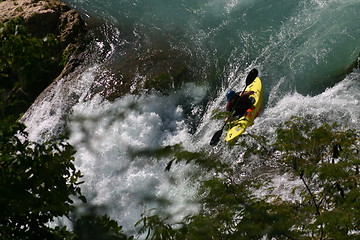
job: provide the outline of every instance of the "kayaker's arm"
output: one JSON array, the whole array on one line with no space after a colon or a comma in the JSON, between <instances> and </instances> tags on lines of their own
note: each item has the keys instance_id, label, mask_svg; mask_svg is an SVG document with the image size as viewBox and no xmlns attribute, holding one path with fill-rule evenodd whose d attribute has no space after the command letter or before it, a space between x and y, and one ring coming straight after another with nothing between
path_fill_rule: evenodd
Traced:
<instances>
[{"instance_id":1,"label":"kayaker's arm","mask_svg":"<svg viewBox=\"0 0 360 240\"><path fill-rule=\"evenodd\" d=\"M224 121L226 123L233 120L233 115L235 112L235 110L231 111L228 112L230 112L229 117L226 117Z\"/></svg>"},{"instance_id":2,"label":"kayaker's arm","mask_svg":"<svg viewBox=\"0 0 360 240\"><path fill-rule=\"evenodd\" d=\"M243 97L244 96L249 96L255 93L254 91L243 91L245 92L240 92L239 96Z\"/></svg>"}]
</instances>

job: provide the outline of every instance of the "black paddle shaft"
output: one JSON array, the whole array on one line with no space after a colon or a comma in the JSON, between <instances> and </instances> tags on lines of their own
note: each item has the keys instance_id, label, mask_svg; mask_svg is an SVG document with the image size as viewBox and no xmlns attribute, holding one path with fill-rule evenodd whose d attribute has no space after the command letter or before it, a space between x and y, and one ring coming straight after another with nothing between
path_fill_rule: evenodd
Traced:
<instances>
[{"instance_id":1,"label":"black paddle shaft","mask_svg":"<svg viewBox=\"0 0 360 240\"><path fill-rule=\"evenodd\" d=\"M244 89L244 92L247 87L248 86L255 80L258 75L258 70L254 68L249 73L246 79L246 85ZM211 147L212 146L215 146L219 141L221 137L223 130L227 123L225 121L225 123L222 128L215 133L212 138L210 142Z\"/></svg>"}]
</instances>

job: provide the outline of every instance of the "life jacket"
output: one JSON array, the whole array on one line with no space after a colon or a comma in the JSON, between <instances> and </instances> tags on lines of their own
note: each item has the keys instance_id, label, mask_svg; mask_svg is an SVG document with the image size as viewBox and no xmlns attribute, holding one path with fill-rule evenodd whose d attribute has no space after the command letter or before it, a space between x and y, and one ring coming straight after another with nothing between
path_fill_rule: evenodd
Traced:
<instances>
[{"instance_id":1,"label":"life jacket","mask_svg":"<svg viewBox=\"0 0 360 240\"><path fill-rule=\"evenodd\" d=\"M228 102L226 106L226 110L230 112L233 112L233 116L243 116L246 112L249 108L250 109L255 102L253 97L245 96L239 96L239 92L238 94L237 92L233 99L229 102Z\"/></svg>"}]
</instances>

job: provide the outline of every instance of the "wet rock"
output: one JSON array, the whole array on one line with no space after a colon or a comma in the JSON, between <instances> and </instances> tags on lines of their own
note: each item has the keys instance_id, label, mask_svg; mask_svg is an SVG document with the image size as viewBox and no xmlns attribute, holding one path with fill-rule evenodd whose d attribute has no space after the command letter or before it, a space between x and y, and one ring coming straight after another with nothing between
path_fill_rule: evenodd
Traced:
<instances>
[{"instance_id":1,"label":"wet rock","mask_svg":"<svg viewBox=\"0 0 360 240\"><path fill-rule=\"evenodd\" d=\"M83 31L84 27L84 23L77 12L69 7L64 3L53 0L12 0L7 0L0 3L0 21L4 22L9 19L18 17L22 17L25 21L26 26L30 34L35 37L42 38L49 34L55 34L66 49L67 44L73 43L77 41L79 36Z\"/></svg>"},{"instance_id":2,"label":"wet rock","mask_svg":"<svg viewBox=\"0 0 360 240\"><path fill-rule=\"evenodd\" d=\"M22 23L26 28L26 34L37 39L45 39L49 34L55 37L57 43L48 45L45 50L41 50L44 57L40 60L46 62L46 66L42 69L35 68L30 76L18 70L9 68L5 70L9 73L2 76L10 75L1 80L5 82L11 82L5 92L4 97L18 91L22 94L17 94L17 100L22 103L11 109L11 114L18 114L26 110L40 93L54 81L57 77L60 78L72 71L81 63L81 54L73 54L79 53L83 50L84 42L84 36L87 31L85 24L78 13L69 7L64 3L53 0L7 0L0 2L0 22L4 23L13 19L19 18L23 19Z\"/></svg>"},{"instance_id":3,"label":"wet rock","mask_svg":"<svg viewBox=\"0 0 360 240\"><path fill-rule=\"evenodd\" d=\"M199 76L198 65L195 57L188 51L173 48L165 39L158 36L152 38L147 32L141 33L146 36L139 39L132 35L132 31L128 32L120 28L117 36L108 36L104 39L98 34L93 38L104 44L109 44L107 39L117 39L116 50L110 50L116 53L116 54L102 62L106 70L96 76L96 82L94 83L91 95L100 94L105 98L110 101L120 97L127 93L138 94L142 94L154 91L166 94L181 87L184 83L191 82L202 81L205 79ZM108 34L115 31L108 29L112 26L98 26L99 30L92 28L92 31L105 32ZM105 46L109 51L110 46Z\"/></svg>"}]
</instances>

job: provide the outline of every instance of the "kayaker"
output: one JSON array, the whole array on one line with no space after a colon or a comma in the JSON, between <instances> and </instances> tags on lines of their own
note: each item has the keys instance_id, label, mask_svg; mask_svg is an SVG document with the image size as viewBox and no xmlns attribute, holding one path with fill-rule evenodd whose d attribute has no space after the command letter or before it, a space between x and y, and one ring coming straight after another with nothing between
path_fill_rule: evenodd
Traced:
<instances>
[{"instance_id":1,"label":"kayaker","mask_svg":"<svg viewBox=\"0 0 360 240\"><path fill-rule=\"evenodd\" d=\"M229 90L226 95L227 101L226 110L233 113L231 117L225 119L225 121L233 120L232 119L232 117L237 117L237 116L241 117L244 116L248 109L250 109L255 102L255 100L252 96L251 98L250 95L254 94L254 91L250 91L236 92L232 90Z\"/></svg>"}]
</instances>

